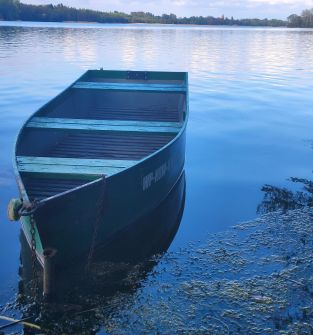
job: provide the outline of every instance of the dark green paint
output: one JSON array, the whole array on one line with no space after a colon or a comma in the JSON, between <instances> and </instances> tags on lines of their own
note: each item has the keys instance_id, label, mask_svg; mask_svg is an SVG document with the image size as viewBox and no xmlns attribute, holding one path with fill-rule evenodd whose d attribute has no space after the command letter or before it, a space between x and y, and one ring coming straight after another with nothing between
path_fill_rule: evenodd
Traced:
<instances>
[{"instance_id":1,"label":"dark green paint","mask_svg":"<svg viewBox=\"0 0 313 335\"><path fill-rule=\"evenodd\" d=\"M36 242L38 259L42 262L42 253L45 248L53 248L58 250L56 258L58 266L65 266L79 257L85 257L89 250L97 216L97 205L99 201L104 202L104 214L101 218L100 227L97 239L97 244L102 245L117 233L123 230L158 206L166 197L182 174L184 166L186 127L188 112L188 82L186 73L148 72L149 80L181 82L186 88L185 100L184 105L186 109L181 111L183 120L180 124L179 131L172 140L159 150L113 174L106 178L105 196L101 197L103 185L100 178L92 181L88 174L82 174L81 178L90 182L84 185L41 201L38 209L34 215L36 223ZM38 111L26 122L17 139L16 148L18 155L23 151L27 152L27 147L23 149L23 141L27 138L31 139L32 132L39 130L25 127L33 117L44 116L47 111L58 106L64 98L73 92L71 88L75 83ZM97 71L93 70L85 73L78 81L110 78L117 80L126 80L128 71ZM60 176L52 171L51 172L25 173L23 177L20 173L16 159L14 165L17 180L21 195L25 202L29 200L22 179L28 175L38 178L54 178ZM47 143L34 144L41 150L49 146L50 141L57 141L61 134L53 131L53 137L48 137ZM30 241L30 227L28 218L24 216L21 220L26 238ZM69 171L62 173L62 178L78 178ZM49 133L49 129L41 129L43 137ZM174 124L177 130L177 123Z\"/></svg>"}]
</instances>

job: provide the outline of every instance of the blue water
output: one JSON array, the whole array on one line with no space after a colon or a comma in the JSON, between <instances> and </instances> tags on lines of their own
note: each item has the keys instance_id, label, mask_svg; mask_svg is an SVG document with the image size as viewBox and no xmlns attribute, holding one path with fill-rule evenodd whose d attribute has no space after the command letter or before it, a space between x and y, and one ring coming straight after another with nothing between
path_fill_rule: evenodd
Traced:
<instances>
[{"instance_id":1,"label":"blue water","mask_svg":"<svg viewBox=\"0 0 313 335\"><path fill-rule=\"evenodd\" d=\"M170 248L173 252L203 238L206 233L223 232L239 222L257 218L256 210L263 197L261 187L265 184L295 188L287 179L291 177L311 178L313 162L312 157L313 93L313 30L229 27L200 27L149 25L119 25L0 22L0 244L0 305L6 303L17 291L20 244L18 223L9 223L6 217L6 207L9 199L18 195L11 164L15 138L21 125L33 112L75 80L87 69L120 69L178 71L189 71L190 117L188 125L185 169L187 182L186 205L180 228Z\"/></svg>"}]
</instances>

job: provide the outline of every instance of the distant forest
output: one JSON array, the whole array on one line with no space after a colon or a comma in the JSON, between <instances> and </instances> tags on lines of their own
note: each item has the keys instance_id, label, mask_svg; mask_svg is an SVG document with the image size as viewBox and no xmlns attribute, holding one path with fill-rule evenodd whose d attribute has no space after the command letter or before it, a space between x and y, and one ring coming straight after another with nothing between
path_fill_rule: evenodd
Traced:
<instances>
[{"instance_id":1,"label":"distant forest","mask_svg":"<svg viewBox=\"0 0 313 335\"><path fill-rule=\"evenodd\" d=\"M53 5L34 5L24 4L17 0L0 0L0 20L44 21L47 22L67 22L65 21L82 22L113 23L146 23L169 24L184 24L207 25L226 25L249 26L262 26L279 27L283 26L294 27L313 27L313 9L303 11L301 15L291 14L286 21L274 19L238 19L223 17L217 18L210 16L177 17L175 14L164 14L160 16L147 12L132 12L128 14L116 11L112 12L104 12L86 9L80 9L64 6L63 4Z\"/></svg>"}]
</instances>

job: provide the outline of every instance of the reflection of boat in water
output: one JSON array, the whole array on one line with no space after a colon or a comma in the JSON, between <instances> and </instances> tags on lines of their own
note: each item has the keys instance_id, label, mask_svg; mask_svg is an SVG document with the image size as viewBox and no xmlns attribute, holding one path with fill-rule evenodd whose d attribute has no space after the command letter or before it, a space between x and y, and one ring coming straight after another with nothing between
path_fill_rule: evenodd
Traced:
<instances>
[{"instance_id":1,"label":"reflection of boat in water","mask_svg":"<svg viewBox=\"0 0 313 335\"><path fill-rule=\"evenodd\" d=\"M82 270L84 267L85 263L77 263L76 266L58 273L56 291L57 296L56 299L65 303L80 304L86 300L85 297L95 294L109 297L113 295L122 288L123 291L131 292L139 285L141 280L148 274L157 263L158 257L154 257L155 254L162 254L168 249L179 227L181 219L183 214L185 202L185 174L183 173L174 187L165 199L157 208L138 220L133 224L131 229L126 229L118 234L109 243L99 247L95 253L95 260L88 275L84 276ZM27 289L32 278L32 266L31 253L23 234L21 234L21 263L22 285L19 287ZM128 275L133 273L136 268L136 276ZM130 280L124 281L127 276ZM76 294L72 294L73 291L80 293ZM139 266L141 271L137 271Z\"/></svg>"},{"instance_id":2,"label":"reflection of boat in water","mask_svg":"<svg viewBox=\"0 0 313 335\"><path fill-rule=\"evenodd\" d=\"M44 328L47 334L97 334L96 329L100 328L106 317L117 308L114 296L119 293L132 295L157 263L160 257L153 257L156 253L160 254L167 250L176 234L183 214L185 202L185 174L183 173L164 201L155 209L135 222L131 229L126 229L107 245L103 246L95 252L95 260L86 276L82 270L85 264L76 264L76 267L58 273L56 291L55 304L49 305L48 310L44 305L34 304L32 300L22 298L20 304L23 318L32 315L41 315L35 322ZM19 286L20 296L31 296L30 292L32 277L32 256L26 240L24 234L21 234L21 281ZM25 327L24 334L35 334L29 329ZM94 311L100 310L99 317Z\"/></svg>"},{"instance_id":3,"label":"reflection of boat in water","mask_svg":"<svg viewBox=\"0 0 313 335\"><path fill-rule=\"evenodd\" d=\"M68 266L70 262L88 254L93 256L93 249L107 243L133 223L157 207L174 186L183 171L185 150L185 132L188 110L187 73L106 71L87 71L79 80L33 115L24 125L17 139L14 166L22 201L16 201L8 207L12 218L20 216L26 239L42 265L52 249L57 251L53 261L60 267Z\"/></svg>"}]
</instances>

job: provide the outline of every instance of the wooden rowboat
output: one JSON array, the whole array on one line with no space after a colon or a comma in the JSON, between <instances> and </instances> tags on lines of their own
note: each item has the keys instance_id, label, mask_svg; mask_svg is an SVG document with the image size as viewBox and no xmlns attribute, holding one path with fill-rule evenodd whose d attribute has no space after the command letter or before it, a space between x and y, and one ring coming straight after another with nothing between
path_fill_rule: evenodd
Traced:
<instances>
[{"instance_id":1,"label":"wooden rowboat","mask_svg":"<svg viewBox=\"0 0 313 335\"><path fill-rule=\"evenodd\" d=\"M188 84L187 73L118 71L90 70L59 95L41 108L26 121L18 136L15 149L14 168L21 199L11 201L8 210L10 219L20 219L26 239L42 266L46 256L55 251L55 262L59 267L67 265L78 257L92 256L93 249L109 240L115 235L158 206L171 190L183 172L185 152L185 134L188 111Z\"/></svg>"},{"instance_id":2,"label":"wooden rowboat","mask_svg":"<svg viewBox=\"0 0 313 335\"><path fill-rule=\"evenodd\" d=\"M95 250L94 263L91 267L87 277L82 276L86 263L86 259L78 259L74 265L59 272L54 287L56 301L68 304L79 305L83 300L91 302L95 297L99 302L99 292L105 294L107 302L108 295L113 296L121 289L121 283L125 283L129 292L133 292L134 288L139 287L139 281L144 280L161 258L156 256L167 251L178 230L184 209L185 199L185 179L184 172L168 195L156 209L145 215L122 231L114 236L114 238ZM32 267L32 255L24 235L20 233L20 258L21 264L19 273L22 280L19 286L19 293L31 295ZM25 313L22 317L26 317L29 306L26 300ZM79 287L79 297L75 294ZM94 295L98 295L97 299Z\"/></svg>"}]
</instances>

